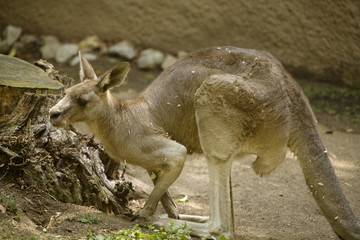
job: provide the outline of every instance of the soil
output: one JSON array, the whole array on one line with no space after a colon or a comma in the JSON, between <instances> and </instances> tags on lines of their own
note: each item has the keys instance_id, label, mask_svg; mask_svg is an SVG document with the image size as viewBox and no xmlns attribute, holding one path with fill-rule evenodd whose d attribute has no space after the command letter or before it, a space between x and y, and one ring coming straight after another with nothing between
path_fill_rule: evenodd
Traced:
<instances>
[{"instance_id":1,"label":"soil","mask_svg":"<svg viewBox=\"0 0 360 240\"><path fill-rule=\"evenodd\" d=\"M296 240L305 239L337 239L330 226L319 210L307 187L299 165L294 157L289 153L284 163L278 167L274 173L267 177L261 177L255 174L251 168L251 164L254 159L254 155L234 162L232 171L233 177L233 194L235 218L235 239L249 240L254 239L292 239ZM80 206L59 202L49 195L36 189L24 186L19 179L15 182L9 180L11 176L0 178L0 196L3 200L0 204L0 239L78 239L86 235L90 230L94 233L101 233L116 232L121 229L131 229L134 224L125 216L116 216L103 213L90 206ZM360 152L359 148L360 136L356 129L360 129L358 122L351 133L336 130L342 128L324 126L320 118L319 130L345 194L356 216L360 217ZM178 203L180 213L187 214L207 215L209 211L208 200L208 173L205 159L203 155L189 155L182 173L179 178L170 189L174 199L182 198L187 195L190 201ZM129 98L144 88L161 71L143 72L137 71L134 66L125 85L113 92L120 98ZM145 171L139 167L128 166L127 172L151 186L151 182ZM95 70L100 73L115 64L114 60L102 59L93 63ZM71 77L78 79L78 68L63 66L56 66L61 73L66 73ZM5 209L4 199L9 199L18 205L18 210L13 212ZM140 198L130 200L130 207L135 210L140 208L146 199ZM349 125L350 119L341 119L339 126ZM164 212L160 203L157 214ZM97 219L97 221L82 221L78 219ZM332 119L334 115L328 114L325 118ZM56 221L52 224L50 220L55 217Z\"/></svg>"}]
</instances>

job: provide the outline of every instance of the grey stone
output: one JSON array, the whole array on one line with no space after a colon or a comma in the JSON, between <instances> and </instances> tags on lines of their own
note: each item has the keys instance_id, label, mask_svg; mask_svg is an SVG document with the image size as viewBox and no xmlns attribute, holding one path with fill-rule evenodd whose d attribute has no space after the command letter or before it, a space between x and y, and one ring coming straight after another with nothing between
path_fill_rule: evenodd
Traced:
<instances>
[{"instance_id":1,"label":"grey stone","mask_svg":"<svg viewBox=\"0 0 360 240\"><path fill-rule=\"evenodd\" d=\"M94 35L87 37L80 42L79 43L79 49L83 52L90 52L96 50L101 50L104 46L104 45L101 41L98 36Z\"/></svg>"},{"instance_id":2,"label":"grey stone","mask_svg":"<svg viewBox=\"0 0 360 240\"><path fill-rule=\"evenodd\" d=\"M22 30L20 27L17 27L12 25L8 25L5 29L3 33L4 39L8 45L9 46L10 46L20 37Z\"/></svg>"},{"instance_id":3,"label":"grey stone","mask_svg":"<svg viewBox=\"0 0 360 240\"><path fill-rule=\"evenodd\" d=\"M55 58L57 52L61 45L61 44L57 38L53 36L44 36L43 38L44 44L40 49L41 55L42 53L42 58L49 60Z\"/></svg>"},{"instance_id":4,"label":"grey stone","mask_svg":"<svg viewBox=\"0 0 360 240\"><path fill-rule=\"evenodd\" d=\"M165 58L161 65L161 67L163 70L172 65L178 60L177 58L173 56L168 54Z\"/></svg>"},{"instance_id":5,"label":"grey stone","mask_svg":"<svg viewBox=\"0 0 360 240\"><path fill-rule=\"evenodd\" d=\"M136 57L136 51L132 44L126 41L122 41L110 47L108 52L111 54L114 54L125 58L129 60L131 60Z\"/></svg>"},{"instance_id":6,"label":"grey stone","mask_svg":"<svg viewBox=\"0 0 360 240\"><path fill-rule=\"evenodd\" d=\"M4 29L2 38L0 40L0 53L8 53L10 49L10 48L16 41L20 36L22 31L20 27L16 27L11 25L9 25Z\"/></svg>"},{"instance_id":7,"label":"grey stone","mask_svg":"<svg viewBox=\"0 0 360 240\"><path fill-rule=\"evenodd\" d=\"M141 52L140 55L137 65L140 69L154 69L162 64L162 63L164 59L164 55L161 51L149 48Z\"/></svg>"},{"instance_id":8,"label":"grey stone","mask_svg":"<svg viewBox=\"0 0 360 240\"><path fill-rule=\"evenodd\" d=\"M21 41L26 44L28 43L37 42L39 39L36 35L32 34L25 34L21 36Z\"/></svg>"},{"instance_id":9,"label":"grey stone","mask_svg":"<svg viewBox=\"0 0 360 240\"><path fill-rule=\"evenodd\" d=\"M92 53L83 53L83 55L89 62L94 61L98 58L96 54ZM80 63L80 59L78 55L76 56L70 61L70 65L73 66L75 66L79 64Z\"/></svg>"},{"instance_id":10,"label":"grey stone","mask_svg":"<svg viewBox=\"0 0 360 240\"><path fill-rule=\"evenodd\" d=\"M79 52L79 48L77 44L64 44L62 45L61 45L59 49L58 49L56 53L55 60L59 63L64 63L68 61L70 59Z\"/></svg>"}]
</instances>

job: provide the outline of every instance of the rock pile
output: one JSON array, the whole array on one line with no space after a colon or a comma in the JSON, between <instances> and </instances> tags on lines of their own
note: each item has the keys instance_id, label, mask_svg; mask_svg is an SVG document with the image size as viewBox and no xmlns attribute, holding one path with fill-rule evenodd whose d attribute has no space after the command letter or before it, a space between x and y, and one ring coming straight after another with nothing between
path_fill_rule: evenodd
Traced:
<instances>
[{"instance_id":1,"label":"rock pile","mask_svg":"<svg viewBox=\"0 0 360 240\"><path fill-rule=\"evenodd\" d=\"M98 37L94 35L85 37L84 39L77 43L64 43L54 36L48 36L50 35L39 37L34 35L22 33L22 29L19 27L8 25L4 30L0 38L0 53L22 58L25 53L32 54L34 58L42 58L46 60L53 61L62 64L67 64L74 66L79 64L78 51L82 51L88 61L95 61L100 55L107 55L127 61L134 61L139 69L149 70L159 68L164 69L172 65L181 57L187 54L185 51L180 51L176 56L166 53L164 53L159 50L151 48L143 49L140 47L135 45L128 41L121 41L114 44L106 43Z\"/></svg>"},{"instance_id":2,"label":"rock pile","mask_svg":"<svg viewBox=\"0 0 360 240\"><path fill-rule=\"evenodd\" d=\"M2 38L0 42L0 51L6 50L7 49L15 43L20 36L22 31L23 30L19 27L17 27L10 25L8 25L4 30L2 36Z\"/></svg>"}]
</instances>

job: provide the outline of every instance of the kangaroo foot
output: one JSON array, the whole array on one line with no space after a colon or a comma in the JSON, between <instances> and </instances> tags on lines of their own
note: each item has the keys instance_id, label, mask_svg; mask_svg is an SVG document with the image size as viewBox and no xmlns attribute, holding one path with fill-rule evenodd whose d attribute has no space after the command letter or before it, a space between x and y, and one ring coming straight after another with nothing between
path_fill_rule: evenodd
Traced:
<instances>
[{"instance_id":1,"label":"kangaroo foot","mask_svg":"<svg viewBox=\"0 0 360 240\"><path fill-rule=\"evenodd\" d=\"M165 215L162 215L154 217L152 222L153 226L159 227L163 227L164 229L168 230L167 228L170 222L174 222L175 225L182 225L186 224L186 225L191 231L191 235L197 237L213 239L213 237L219 238L222 234L223 235L229 239L231 239L231 234L229 233L222 233L220 234L211 230L210 223L208 222L209 218L209 217L205 216L187 215L180 214L178 219L173 219L169 218Z\"/></svg>"}]
</instances>

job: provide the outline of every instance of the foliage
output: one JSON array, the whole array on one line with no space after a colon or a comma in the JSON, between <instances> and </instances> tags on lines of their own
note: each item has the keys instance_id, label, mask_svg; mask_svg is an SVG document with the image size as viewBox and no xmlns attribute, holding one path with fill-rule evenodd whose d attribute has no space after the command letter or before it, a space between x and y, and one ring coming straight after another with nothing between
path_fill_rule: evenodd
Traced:
<instances>
[{"instance_id":1,"label":"foliage","mask_svg":"<svg viewBox=\"0 0 360 240\"><path fill-rule=\"evenodd\" d=\"M157 229L149 225L149 234L143 233L137 224L132 229L126 230L122 230L117 234L98 235L94 235L91 231L88 232L86 238L88 240L112 240L119 239L123 240L132 239L136 240L145 239L152 239L156 240L165 239L191 239L189 233L189 229L185 226L176 226L172 223L170 223L169 228L170 229L169 233L165 232L163 228Z\"/></svg>"},{"instance_id":2,"label":"foliage","mask_svg":"<svg viewBox=\"0 0 360 240\"><path fill-rule=\"evenodd\" d=\"M6 209L8 211L13 214L17 214L19 210L18 205L15 201L11 200L8 196L1 195L0 198L2 204Z\"/></svg>"},{"instance_id":3,"label":"foliage","mask_svg":"<svg viewBox=\"0 0 360 240\"><path fill-rule=\"evenodd\" d=\"M19 221L21 220L21 216L20 211L18 204L9 197L4 195L0 195L0 202L5 208L8 212L14 215L13 218L15 221Z\"/></svg>"},{"instance_id":4,"label":"foliage","mask_svg":"<svg viewBox=\"0 0 360 240\"><path fill-rule=\"evenodd\" d=\"M173 240L191 239L190 234L190 230L186 225L178 226L171 222L168 228L168 233L163 228L157 229L151 226L149 226L148 230L148 234L142 232L138 225L135 225L132 229L119 231L119 233L115 234L98 235L94 235L90 230L85 239L90 240L113 240L117 239L122 240L126 240L130 239L135 240L147 239L152 240L159 240L166 239L170 240L175 239Z\"/></svg>"},{"instance_id":5,"label":"foliage","mask_svg":"<svg viewBox=\"0 0 360 240\"><path fill-rule=\"evenodd\" d=\"M334 116L334 117L339 119L350 120L355 123L360 123L360 89L345 87L330 86L326 87L319 88L315 86L307 86L303 88L305 94L309 99L311 106L315 113L326 113Z\"/></svg>"},{"instance_id":6,"label":"foliage","mask_svg":"<svg viewBox=\"0 0 360 240\"><path fill-rule=\"evenodd\" d=\"M116 234L105 234L96 235L90 231L87 234L83 239L90 240L140 240L144 239L149 240L181 240L192 239L190 235L191 230L187 227L186 223L182 225L175 225L174 222L170 222L168 226L166 232L163 228L157 229L155 227L151 226L148 227L148 233L143 233L141 229L137 224L131 229L118 231L120 232ZM225 240L228 238L221 236L218 240Z\"/></svg>"},{"instance_id":7,"label":"foliage","mask_svg":"<svg viewBox=\"0 0 360 240\"><path fill-rule=\"evenodd\" d=\"M13 224L9 223L11 222L1 220L0 223L0 240L40 240L40 237L33 235L23 235L20 237ZM47 238L46 238L46 240L51 240ZM43 239L42 237L41 239Z\"/></svg>"},{"instance_id":8,"label":"foliage","mask_svg":"<svg viewBox=\"0 0 360 240\"><path fill-rule=\"evenodd\" d=\"M72 221L76 221L87 224L97 224L101 222L101 218L100 218L96 216L87 215L83 217L77 218L73 216L71 216L67 217L67 220Z\"/></svg>"},{"instance_id":9,"label":"foliage","mask_svg":"<svg viewBox=\"0 0 360 240\"><path fill-rule=\"evenodd\" d=\"M6 239L15 239L12 237L14 234L14 230L15 230L13 226L9 224L8 224L4 221L0 221L0 234L1 232L0 238L1 240Z\"/></svg>"}]
</instances>

